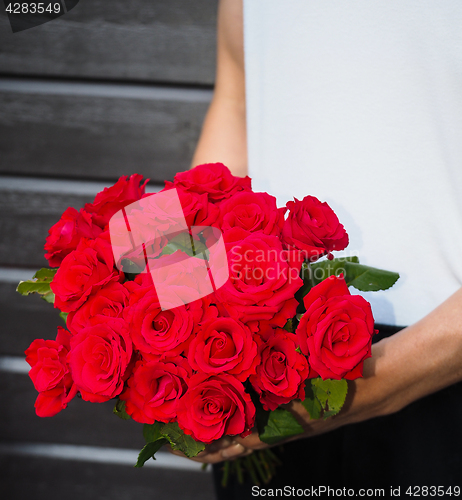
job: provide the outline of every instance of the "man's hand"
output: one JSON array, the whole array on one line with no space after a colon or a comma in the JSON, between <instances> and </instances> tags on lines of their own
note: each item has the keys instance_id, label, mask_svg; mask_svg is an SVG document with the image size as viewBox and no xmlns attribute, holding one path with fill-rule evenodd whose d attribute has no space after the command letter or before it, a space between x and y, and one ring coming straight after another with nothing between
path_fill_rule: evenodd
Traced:
<instances>
[{"instance_id":1,"label":"man's hand","mask_svg":"<svg viewBox=\"0 0 462 500\"><path fill-rule=\"evenodd\" d=\"M293 401L285 406L304 428L304 433L286 440L285 442L317 435L330 431L342 426L397 412L414 401L462 380L462 288L422 320L392 336L384 339L372 346L372 356L364 361L363 377L349 382L349 390L344 406L339 414L330 418L313 420L300 402ZM269 446L259 440L257 431L245 438L227 436L209 445L194 460L205 463L215 463L244 456Z\"/></svg>"},{"instance_id":2,"label":"man's hand","mask_svg":"<svg viewBox=\"0 0 462 500\"><path fill-rule=\"evenodd\" d=\"M352 415L356 415L357 412L350 412L351 402L357 392L357 381L350 381L349 392L343 409L339 415L330 418L326 420L322 419L318 419L312 420L306 410L300 402L293 401L283 407L291 412L304 429L305 433L280 441L277 445L291 441L313 436L327 432L352 421ZM250 454L257 450L261 450L270 447L270 446L260 440L258 433L255 428L251 435L244 438L237 436L226 436L208 445L205 450L192 459L204 463L217 463L226 460L233 460ZM366 360L364 371L365 376L373 376L375 360L380 357L381 348L377 348L383 341L374 346L376 352L374 359ZM180 456L185 456L180 452L172 452Z\"/></svg>"},{"instance_id":3,"label":"man's hand","mask_svg":"<svg viewBox=\"0 0 462 500\"><path fill-rule=\"evenodd\" d=\"M226 436L206 446L205 450L201 452L195 457L194 456L191 460L202 463L208 463L212 464L221 462L227 460L233 460L237 458L251 454L256 449L262 449L260 448L253 448L250 446L256 446L255 439L259 441L264 447L269 447L260 441L257 432L244 439L248 440L252 436L257 436L251 440L242 444L243 438ZM181 451L175 451L170 448L170 451L177 456L186 457Z\"/></svg>"},{"instance_id":4,"label":"man's hand","mask_svg":"<svg viewBox=\"0 0 462 500\"><path fill-rule=\"evenodd\" d=\"M201 135L197 145L191 167L201 164L219 162L224 163L234 175L241 176L247 175L247 148L246 125L245 83L244 66L243 31L243 0L220 0L218 11L217 55L217 68L214 95L203 125Z\"/></svg>"}]
</instances>

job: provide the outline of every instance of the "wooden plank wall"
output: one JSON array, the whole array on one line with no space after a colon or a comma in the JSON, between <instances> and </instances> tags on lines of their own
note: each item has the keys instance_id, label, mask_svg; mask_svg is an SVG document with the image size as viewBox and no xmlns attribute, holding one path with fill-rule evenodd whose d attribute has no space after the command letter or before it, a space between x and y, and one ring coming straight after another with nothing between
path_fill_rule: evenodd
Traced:
<instances>
[{"instance_id":1,"label":"wooden plank wall","mask_svg":"<svg viewBox=\"0 0 462 500\"><path fill-rule=\"evenodd\" d=\"M130 0L81 0L74 9L59 19L20 33L12 34L2 3L0 7L0 434L0 481L2 485L2 498L67 499L133 498L149 497L169 500L213 498L210 474L190 469L191 462L171 461L170 455L161 457L160 466L138 470L114 461L143 446L141 426L133 422L124 422L112 415L112 403L92 404L76 399L59 415L50 419L36 418L33 406L36 394L23 363L24 351L34 338L53 338L60 320L51 306L36 297L24 298L15 293L16 282L31 276L34 270L47 264L43 256L43 246L48 229L68 206L81 207L106 185L111 184L121 175L137 172L151 179L149 190L156 190L163 180L188 167L212 92L215 68L215 34L217 0ZM58 458L67 454L74 456L73 460Z\"/></svg>"}]
</instances>

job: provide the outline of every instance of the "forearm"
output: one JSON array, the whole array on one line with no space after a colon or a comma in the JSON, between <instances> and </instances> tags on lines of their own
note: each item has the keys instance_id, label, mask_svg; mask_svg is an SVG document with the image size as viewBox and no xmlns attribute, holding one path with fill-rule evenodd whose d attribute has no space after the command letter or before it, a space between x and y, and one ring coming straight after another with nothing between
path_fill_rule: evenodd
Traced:
<instances>
[{"instance_id":1,"label":"forearm","mask_svg":"<svg viewBox=\"0 0 462 500\"><path fill-rule=\"evenodd\" d=\"M419 322L388 338L382 340L372 346L372 356L364 362L363 377L350 382L346 403L339 414L325 420L321 418L312 420L302 403L293 401L286 405L306 431L285 441L291 441L322 434L343 426L396 412L417 400L462 380L462 288ZM267 448L267 444L261 442L257 432L253 432L250 436L243 438L236 437L232 438L226 437L214 444L210 450L202 453L197 460L212 463L249 454L253 450Z\"/></svg>"},{"instance_id":2,"label":"forearm","mask_svg":"<svg viewBox=\"0 0 462 500\"><path fill-rule=\"evenodd\" d=\"M241 176L247 175L247 152L246 135L245 104L243 99L236 99L230 96L223 96L216 94L213 99L205 119L201 134L192 162L192 167L205 163L221 162L228 166L234 175Z\"/></svg>"},{"instance_id":3,"label":"forearm","mask_svg":"<svg viewBox=\"0 0 462 500\"><path fill-rule=\"evenodd\" d=\"M292 441L325 433L340 427L396 412L419 399L462 380L462 288L427 316L417 323L388 338L382 340L372 346L372 356L364 362L363 377L349 382L349 389L345 405L339 414L331 418L311 420L309 414L300 402L293 401L286 406L294 415L306 431L287 440ZM196 460L212 463L249 454L253 450L266 448L268 445L260 441L257 431L245 438L224 438L213 445L210 450L202 453Z\"/></svg>"},{"instance_id":4,"label":"forearm","mask_svg":"<svg viewBox=\"0 0 462 500\"><path fill-rule=\"evenodd\" d=\"M228 166L233 174L239 176L247 176L247 151L244 61L243 38L242 0L220 0L218 11L217 49L217 69L214 96L204 121L203 127L192 162L192 168L198 164L220 162Z\"/></svg>"}]
</instances>

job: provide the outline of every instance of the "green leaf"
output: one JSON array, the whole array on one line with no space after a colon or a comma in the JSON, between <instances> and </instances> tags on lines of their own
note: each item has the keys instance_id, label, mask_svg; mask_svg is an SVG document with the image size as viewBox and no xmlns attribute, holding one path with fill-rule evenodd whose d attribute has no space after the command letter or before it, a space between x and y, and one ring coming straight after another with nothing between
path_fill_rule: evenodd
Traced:
<instances>
[{"instance_id":1,"label":"green leaf","mask_svg":"<svg viewBox=\"0 0 462 500\"><path fill-rule=\"evenodd\" d=\"M143 273L145 269L146 266L142 267L140 266L136 263L126 258L125 258L121 260L122 268L122 270L124 274L125 279L128 281L133 281L136 277L139 274Z\"/></svg>"},{"instance_id":2,"label":"green leaf","mask_svg":"<svg viewBox=\"0 0 462 500\"><path fill-rule=\"evenodd\" d=\"M17 290L20 294L25 296L33 293L37 293L42 295L45 294L50 293L51 289L50 288L50 283L48 282L37 281L31 280L21 281L18 285Z\"/></svg>"},{"instance_id":3,"label":"green leaf","mask_svg":"<svg viewBox=\"0 0 462 500\"><path fill-rule=\"evenodd\" d=\"M311 379L307 379L305 387L305 398L302 402L302 404L309 414L311 419L319 419L322 414L322 407L320 401L316 397L311 383Z\"/></svg>"},{"instance_id":4,"label":"green leaf","mask_svg":"<svg viewBox=\"0 0 462 500\"><path fill-rule=\"evenodd\" d=\"M302 265L300 276L303 280L303 284L300 288L295 294L295 297L299 304L297 308L297 313L302 314L306 311L303 304L303 299L309 292L314 285L312 278L312 271L310 265L305 262Z\"/></svg>"},{"instance_id":5,"label":"green leaf","mask_svg":"<svg viewBox=\"0 0 462 500\"><path fill-rule=\"evenodd\" d=\"M21 281L18 285L17 292L24 296L28 295L32 293L37 293L42 296L43 299L50 303L54 303L55 296L51 289L50 285L58 269L53 269L43 268L36 272L31 280Z\"/></svg>"},{"instance_id":6,"label":"green leaf","mask_svg":"<svg viewBox=\"0 0 462 500\"><path fill-rule=\"evenodd\" d=\"M155 459L155 454L162 446L168 442L166 439L158 439L160 440L146 444L140 452L138 458L137 462L135 465L135 467L139 468L143 466L145 462L151 458Z\"/></svg>"},{"instance_id":7,"label":"green leaf","mask_svg":"<svg viewBox=\"0 0 462 500\"><path fill-rule=\"evenodd\" d=\"M190 234L188 232L184 232L179 234L169 241L167 245L163 249L161 255L170 255L179 250L185 253L190 256L194 256L194 248Z\"/></svg>"},{"instance_id":8,"label":"green leaf","mask_svg":"<svg viewBox=\"0 0 462 500\"><path fill-rule=\"evenodd\" d=\"M345 263L350 262L359 263L359 259L354 256L350 257L339 258L331 260L327 259L311 263L306 262L302 264L301 277L303 280L303 286L296 292L295 297L299 303L297 310L297 316L306 312L303 302L304 297L309 293L312 288L330 276L334 275L339 276L342 272L345 276Z\"/></svg>"},{"instance_id":9,"label":"green leaf","mask_svg":"<svg viewBox=\"0 0 462 500\"><path fill-rule=\"evenodd\" d=\"M55 295L54 293L50 291L49 293L43 294L41 298L44 300L49 303L54 304L55 299Z\"/></svg>"},{"instance_id":10,"label":"green leaf","mask_svg":"<svg viewBox=\"0 0 462 500\"><path fill-rule=\"evenodd\" d=\"M128 420L132 417L126 413L125 402L125 401L118 399L116 404L113 410L113 413L123 420Z\"/></svg>"},{"instance_id":11,"label":"green leaf","mask_svg":"<svg viewBox=\"0 0 462 500\"><path fill-rule=\"evenodd\" d=\"M293 415L289 411L282 408L278 408L270 412L269 413L268 420L263 430L260 434L260 440L271 445L275 444L286 438L303 433L304 431L303 427L299 424Z\"/></svg>"},{"instance_id":12,"label":"green leaf","mask_svg":"<svg viewBox=\"0 0 462 500\"><path fill-rule=\"evenodd\" d=\"M170 255L174 253L178 250L183 252L192 257L204 259L209 259L209 254L208 249L205 243L196 239L192 238L189 232L182 232L173 238L169 242L163 249L160 256L165 255Z\"/></svg>"},{"instance_id":13,"label":"green leaf","mask_svg":"<svg viewBox=\"0 0 462 500\"><path fill-rule=\"evenodd\" d=\"M330 276L334 275L338 276L343 273L347 285L352 286L362 291L372 291L385 290L394 285L399 278L399 274L394 272L379 269L359 264L359 258L354 257L347 257L330 260L324 260L310 265L311 271L308 276L312 281L314 286Z\"/></svg>"},{"instance_id":14,"label":"green leaf","mask_svg":"<svg viewBox=\"0 0 462 500\"><path fill-rule=\"evenodd\" d=\"M173 449L181 451L189 458L193 457L205 449L205 444L194 440L191 436L185 434L179 427L177 422L173 422L165 425L162 429L162 436L168 440Z\"/></svg>"},{"instance_id":15,"label":"green leaf","mask_svg":"<svg viewBox=\"0 0 462 500\"><path fill-rule=\"evenodd\" d=\"M325 260L319 261L310 265L311 278L314 286L320 283L320 282L333 275L338 276L343 273L345 276L346 272L346 264L350 262L352 263L359 264L359 259L355 256L350 257L338 258L331 260L327 259Z\"/></svg>"},{"instance_id":16,"label":"green leaf","mask_svg":"<svg viewBox=\"0 0 462 500\"><path fill-rule=\"evenodd\" d=\"M293 324L292 319L288 319L286 323L283 328L285 330L290 333L293 333Z\"/></svg>"},{"instance_id":17,"label":"green leaf","mask_svg":"<svg viewBox=\"0 0 462 500\"><path fill-rule=\"evenodd\" d=\"M388 289L394 285L399 278L399 273L379 269L351 262L345 262L345 281L348 286L352 286L361 291L375 291Z\"/></svg>"},{"instance_id":18,"label":"green leaf","mask_svg":"<svg viewBox=\"0 0 462 500\"><path fill-rule=\"evenodd\" d=\"M143 431L143 435L147 443L154 442L162 438L162 436L161 431L165 424L161 422L154 422L154 424L144 424Z\"/></svg>"},{"instance_id":19,"label":"green leaf","mask_svg":"<svg viewBox=\"0 0 462 500\"><path fill-rule=\"evenodd\" d=\"M324 380L320 378L310 379L311 384L311 388L315 397L319 402L323 411L324 418L327 418L336 414L340 411L345 401L348 390L348 386L347 381L343 379L339 380L328 379Z\"/></svg>"},{"instance_id":20,"label":"green leaf","mask_svg":"<svg viewBox=\"0 0 462 500\"><path fill-rule=\"evenodd\" d=\"M145 424L143 428L143 435L147 443L140 453L135 467L142 467L149 458L153 458L155 461L155 453L165 444L169 442L163 435L162 437L161 431L165 424L161 422L154 422L154 424ZM125 413L125 403L123 410Z\"/></svg>"},{"instance_id":21,"label":"green leaf","mask_svg":"<svg viewBox=\"0 0 462 500\"><path fill-rule=\"evenodd\" d=\"M250 387L249 393L256 410L255 419L255 424L257 428L259 434L263 434L266 426L268 422L270 411L264 410L259 398L258 394L254 391L252 387Z\"/></svg>"},{"instance_id":22,"label":"green leaf","mask_svg":"<svg viewBox=\"0 0 462 500\"><path fill-rule=\"evenodd\" d=\"M53 279L55 275L58 270L58 268L42 268L34 274L33 278L38 280L41 281L46 281L51 282Z\"/></svg>"},{"instance_id":23,"label":"green leaf","mask_svg":"<svg viewBox=\"0 0 462 500\"><path fill-rule=\"evenodd\" d=\"M60 312L59 315L64 321L67 326L67 318L69 313L65 312Z\"/></svg>"}]
</instances>

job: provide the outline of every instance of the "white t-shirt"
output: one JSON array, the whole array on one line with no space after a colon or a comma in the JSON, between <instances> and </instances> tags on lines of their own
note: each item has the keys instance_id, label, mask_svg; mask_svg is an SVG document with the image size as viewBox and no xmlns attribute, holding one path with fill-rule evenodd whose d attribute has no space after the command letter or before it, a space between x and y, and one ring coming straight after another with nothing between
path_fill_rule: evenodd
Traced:
<instances>
[{"instance_id":1,"label":"white t-shirt","mask_svg":"<svg viewBox=\"0 0 462 500\"><path fill-rule=\"evenodd\" d=\"M281 205L293 197L302 198L309 193L329 203L349 233L350 245L345 253L358 255L362 263L399 272L402 279L389 291L362 294L371 302L376 322L395 325L407 325L419 320L459 288L462 283L462 0L244 0L244 17L249 167L255 190L266 191L276 196Z\"/></svg>"}]
</instances>

